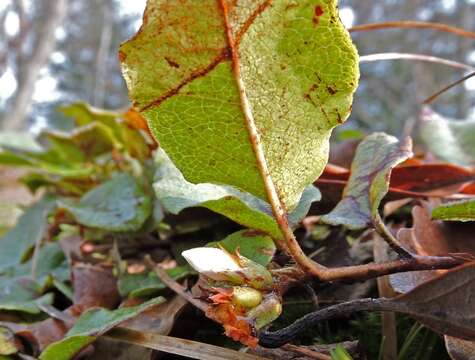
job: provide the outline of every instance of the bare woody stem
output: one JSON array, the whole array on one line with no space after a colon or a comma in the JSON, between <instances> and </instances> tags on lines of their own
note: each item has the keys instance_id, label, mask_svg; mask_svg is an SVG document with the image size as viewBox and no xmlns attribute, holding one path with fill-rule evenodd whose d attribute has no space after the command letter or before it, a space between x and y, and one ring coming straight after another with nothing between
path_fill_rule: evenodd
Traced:
<instances>
[{"instance_id":1,"label":"bare woody stem","mask_svg":"<svg viewBox=\"0 0 475 360\"><path fill-rule=\"evenodd\" d=\"M394 251L402 258L411 258L414 256L410 252L403 247L399 242L391 233L386 226L378 213L373 219L373 224L375 229Z\"/></svg>"},{"instance_id":2,"label":"bare woody stem","mask_svg":"<svg viewBox=\"0 0 475 360\"><path fill-rule=\"evenodd\" d=\"M204 302L200 300L193 297L193 295L188 292L186 288L181 285L169 276L166 271L154 262L153 262L149 256L146 256L144 260L148 266L152 268L158 277L162 282L179 296L186 300L197 308L205 312L208 305Z\"/></svg>"},{"instance_id":3,"label":"bare woody stem","mask_svg":"<svg viewBox=\"0 0 475 360\"><path fill-rule=\"evenodd\" d=\"M374 30L395 28L416 29L430 29L454 34L460 36L475 39L475 33L470 31L440 23L427 22L413 21L390 21L388 22L373 23L367 24L357 25L348 29L349 32L371 31Z\"/></svg>"},{"instance_id":4,"label":"bare woody stem","mask_svg":"<svg viewBox=\"0 0 475 360\"><path fill-rule=\"evenodd\" d=\"M475 76L475 72L472 72L467 75L448 85L443 88L430 96L422 102L422 104L427 105L431 103L442 94L456 86Z\"/></svg>"},{"instance_id":5,"label":"bare woody stem","mask_svg":"<svg viewBox=\"0 0 475 360\"><path fill-rule=\"evenodd\" d=\"M437 257L433 256L414 256L411 258L401 259L380 263L371 263L360 265L331 268L325 268L320 275L319 279L323 281L360 281L396 273L412 271L444 269L449 269L463 264L471 259L465 258L461 255L460 257L452 256ZM309 276L299 268L291 267L289 268L284 268L272 271L274 276L284 276L291 281L298 282Z\"/></svg>"}]
</instances>

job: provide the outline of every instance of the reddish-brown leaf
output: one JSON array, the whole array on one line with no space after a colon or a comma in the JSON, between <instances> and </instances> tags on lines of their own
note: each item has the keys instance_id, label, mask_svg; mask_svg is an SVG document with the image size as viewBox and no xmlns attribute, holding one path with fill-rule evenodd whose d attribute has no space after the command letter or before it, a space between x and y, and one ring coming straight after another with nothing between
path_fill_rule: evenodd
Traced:
<instances>
[{"instance_id":1,"label":"reddish-brown leaf","mask_svg":"<svg viewBox=\"0 0 475 360\"><path fill-rule=\"evenodd\" d=\"M452 254L465 254L475 256L475 225L471 223L448 223L440 221L433 221L431 218L431 206L429 202L422 202L420 206L416 206L412 209L413 227L400 229L397 235L399 242L414 253L425 256L432 256ZM438 275L446 272L446 270L435 270L433 271L422 271L394 274L390 276L391 284L396 291L404 293L432 278Z\"/></svg>"},{"instance_id":2,"label":"reddish-brown leaf","mask_svg":"<svg viewBox=\"0 0 475 360\"><path fill-rule=\"evenodd\" d=\"M475 173L473 170L450 164L414 164L408 165L405 163L393 169L390 180L390 186L387 199L391 200L395 200L408 197L421 198L430 196L445 197L459 193L470 195L475 194ZM341 197L342 192L347 183L350 173L348 169L328 163L322 176L315 183L322 193L324 201L332 203L338 202Z\"/></svg>"},{"instance_id":3,"label":"reddish-brown leaf","mask_svg":"<svg viewBox=\"0 0 475 360\"><path fill-rule=\"evenodd\" d=\"M72 278L74 290L74 304L81 306L84 308L97 307L114 308L120 300L120 297L117 286L117 280L113 275L111 269L87 264L77 264L73 267L72 274Z\"/></svg>"}]
</instances>

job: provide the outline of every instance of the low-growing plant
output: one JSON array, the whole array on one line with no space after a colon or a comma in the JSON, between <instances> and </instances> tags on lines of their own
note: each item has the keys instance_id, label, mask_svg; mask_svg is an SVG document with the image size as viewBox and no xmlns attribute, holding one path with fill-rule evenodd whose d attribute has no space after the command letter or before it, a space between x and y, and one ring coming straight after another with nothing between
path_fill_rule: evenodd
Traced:
<instances>
[{"instance_id":1,"label":"low-growing plant","mask_svg":"<svg viewBox=\"0 0 475 360\"><path fill-rule=\"evenodd\" d=\"M203 311L211 319L223 325L226 335L248 346L282 347L323 320L352 315L359 311L388 311L406 314L444 336L453 348L462 342L473 348L475 337L475 266L473 253L463 247L432 253L420 235L423 214L414 214L414 227L395 234L381 214L381 204L388 193L399 198L430 198L428 191L475 180L473 169L437 164L423 164L413 161L411 138L399 139L383 133L370 134L358 144L350 170L327 165L331 131L349 117L359 76L357 51L338 16L337 1L308 0L240 1L148 0L140 32L120 47L119 56L133 107L125 112L104 111L79 103L60 109L75 120L76 127L68 132L45 130L39 138L0 139L0 164L28 169L20 179L38 198L0 242L0 312L11 316L0 334L0 356L29 352L17 339L29 339L32 353L45 360L74 358L100 337L199 358L231 358L238 356L230 350L207 348L205 356L197 345L166 337L171 330L164 319L174 320L181 308L165 291L167 287ZM291 288L314 281L319 284L363 281L393 274L398 297L361 298L321 308L276 331L269 328L285 309L284 296ZM305 229L309 235L316 225L329 230L324 237L338 228L358 236L364 231L384 240L394 252L389 260L342 266L325 266L304 252L294 230ZM465 141L472 122L451 124L450 148L434 147L434 138L445 142L446 134L440 129L446 121L424 108L421 134L435 155L460 165L474 166L473 145ZM475 217L473 199L434 206L434 219L472 221ZM336 185L338 201L331 211L308 217L312 204L331 193L324 185ZM197 245L178 250L177 237L198 238L210 228L213 234ZM335 359L351 359L345 348L338 346L328 355ZM176 281L198 274L198 279L191 291ZM140 318L162 319L157 329L133 320ZM425 225L442 233L444 224L432 222L429 211ZM201 208L197 221L187 221L186 213ZM172 248L174 259L154 251ZM191 267L181 262L180 252Z\"/></svg>"}]
</instances>

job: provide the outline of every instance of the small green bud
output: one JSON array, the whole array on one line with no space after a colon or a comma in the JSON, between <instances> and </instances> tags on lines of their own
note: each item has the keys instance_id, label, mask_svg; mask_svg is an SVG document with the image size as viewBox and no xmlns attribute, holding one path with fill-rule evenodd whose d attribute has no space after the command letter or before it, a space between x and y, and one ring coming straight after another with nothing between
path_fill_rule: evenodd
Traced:
<instances>
[{"instance_id":1,"label":"small green bud","mask_svg":"<svg viewBox=\"0 0 475 360\"><path fill-rule=\"evenodd\" d=\"M232 300L234 304L247 308L253 308L259 305L262 301L262 295L259 291L249 287L237 286L233 288L233 293Z\"/></svg>"}]
</instances>

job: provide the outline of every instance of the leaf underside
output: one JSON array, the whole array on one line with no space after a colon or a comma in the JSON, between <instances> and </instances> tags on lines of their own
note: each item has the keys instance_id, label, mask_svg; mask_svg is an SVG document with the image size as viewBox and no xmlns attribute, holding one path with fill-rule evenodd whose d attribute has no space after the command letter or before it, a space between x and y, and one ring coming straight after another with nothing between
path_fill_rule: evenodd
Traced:
<instances>
[{"instance_id":1,"label":"leaf underside","mask_svg":"<svg viewBox=\"0 0 475 360\"><path fill-rule=\"evenodd\" d=\"M391 171L397 165L412 156L412 141L408 138L400 142L395 137L380 133L374 133L359 144L351 168L351 175L344 190L342 199L332 211L321 218L322 222L333 225L344 225L351 229L359 229L368 226L374 217L378 215L378 208L383 198L388 191Z\"/></svg>"},{"instance_id":2,"label":"leaf underside","mask_svg":"<svg viewBox=\"0 0 475 360\"><path fill-rule=\"evenodd\" d=\"M348 34L339 20L335 1L311 0L302 1L206 0L201 1L185 0L176 1L148 0L143 26L134 38L122 45L119 55L131 98L147 120L154 135L188 181L195 183L213 183L231 185L266 200L266 190L259 169L263 169L262 160L257 160L256 154L263 153L268 170L281 201L291 210L296 205L304 188L318 177L324 168L328 155L328 140L332 129L348 117L358 78L357 54ZM254 127L258 133L250 136L249 129Z\"/></svg>"}]
</instances>

